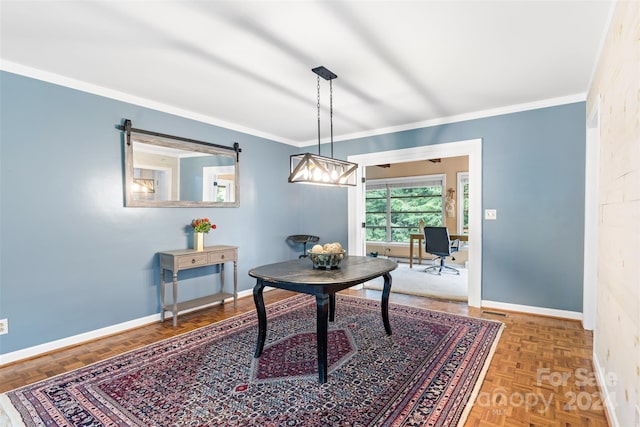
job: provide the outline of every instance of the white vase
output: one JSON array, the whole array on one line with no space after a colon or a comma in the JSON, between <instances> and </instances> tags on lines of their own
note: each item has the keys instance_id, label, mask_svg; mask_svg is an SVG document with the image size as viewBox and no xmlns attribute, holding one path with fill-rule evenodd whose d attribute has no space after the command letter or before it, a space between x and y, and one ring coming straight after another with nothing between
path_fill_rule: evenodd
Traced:
<instances>
[{"instance_id":1,"label":"white vase","mask_svg":"<svg viewBox=\"0 0 640 427\"><path fill-rule=\"evenodd\" d=\"M203 251L204 247L204 234L206 233L198 232L194 232L193 248L197 251Z\"/></svg>"}]
</instances>

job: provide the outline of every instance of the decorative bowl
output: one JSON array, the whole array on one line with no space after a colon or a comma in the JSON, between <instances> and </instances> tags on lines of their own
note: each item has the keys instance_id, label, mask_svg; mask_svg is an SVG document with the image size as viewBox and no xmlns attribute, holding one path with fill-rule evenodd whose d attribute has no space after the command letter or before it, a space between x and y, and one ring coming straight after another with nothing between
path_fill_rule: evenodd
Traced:
<instances>
[{"instance_id":1,"label":"decorative bowl","mask_svg":"<svg viewBox=\"0 0 640 427\"><path fill-rule=\"evenodd\" d=\"M345 249L340 252L325 252L321 253L308 250L307 252L308 256L313 263L313 268L318 269L337 269L344 258L346 254Z\"/></svg>"}]
</instances>

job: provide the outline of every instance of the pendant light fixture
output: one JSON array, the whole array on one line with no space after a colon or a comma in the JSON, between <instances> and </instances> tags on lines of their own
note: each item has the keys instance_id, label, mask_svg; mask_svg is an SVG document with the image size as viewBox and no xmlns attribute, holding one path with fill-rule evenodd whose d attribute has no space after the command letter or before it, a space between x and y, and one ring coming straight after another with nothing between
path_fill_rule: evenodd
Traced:
<instances>
[{"instance_id":1,"label":"pendant light fixture","mask_svg":"<svg viewBox=\"0 0 640 427\"><path fill-rule=\"evenodd\" d=\"M291 183L304 183L329 186L356 186L356 173L358 166L357 164L333 158L333 133L332 80L338 76L323 66L312 69L317 76L317 89L318 155L310 153L300 154L290 156L290 174L288 180ZM320 77L329 81L330 91L331 153L331 157L320 156Z\"/></svg>"}]
</instances>

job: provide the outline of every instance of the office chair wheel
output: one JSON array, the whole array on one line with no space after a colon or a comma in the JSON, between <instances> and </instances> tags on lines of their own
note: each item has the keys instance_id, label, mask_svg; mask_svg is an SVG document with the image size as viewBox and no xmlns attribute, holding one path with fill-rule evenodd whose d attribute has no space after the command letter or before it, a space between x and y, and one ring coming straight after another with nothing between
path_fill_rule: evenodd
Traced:
<instances>
[{"instance_id":1,"label":"office chair wheel","mask_svg":"<svg viewBox=\"0 0 640 427\"><path fill-rule=\"evenodd\" d=\"M424 269L423 272L436 275L441 275L441 272L439 264L438 266L431 266Z\"/></svg>"},{"instance_id":2,"label":"office chair wheel","mask_svg":"<svg viewBox=\"0 0 640 427\"><path fill-rule=\"evenodd\" d=\"M449 270L453 272L457 275L460 275L460 271L458 269L446 265L442 267L446 270Z\"/></svg>"},{"instance_id":3,"label":"office chair wheel","mask_svg":"<svg viewBox=\"0 0 640 427\"><path fill-rule=\"evenodd\" d=\"M423 272L430 273L428 274L442 275L443 269L445 273L446 272L455 273L456 275L460 275L460 271L458 269L449 266L441 264L430 266L424 269Z\"/></svg>"}]
</instances>

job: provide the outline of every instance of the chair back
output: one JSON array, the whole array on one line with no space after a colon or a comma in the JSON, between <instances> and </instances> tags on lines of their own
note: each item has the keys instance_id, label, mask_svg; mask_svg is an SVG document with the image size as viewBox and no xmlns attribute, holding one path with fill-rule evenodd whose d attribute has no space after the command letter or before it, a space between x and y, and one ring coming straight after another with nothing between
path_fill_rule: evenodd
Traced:
<instances>
[{"instance_id":1,"label":"chair back","mask_svg":"<svg viewBox=\"0 0 640 427\"><path fill-rule=\"evenodd\" d=\"M425 251L435 255L446 256L451 255L450 246L450 241L448 229L445 227L424 227L425 243Z\"/></svg>"}]
</instances>

